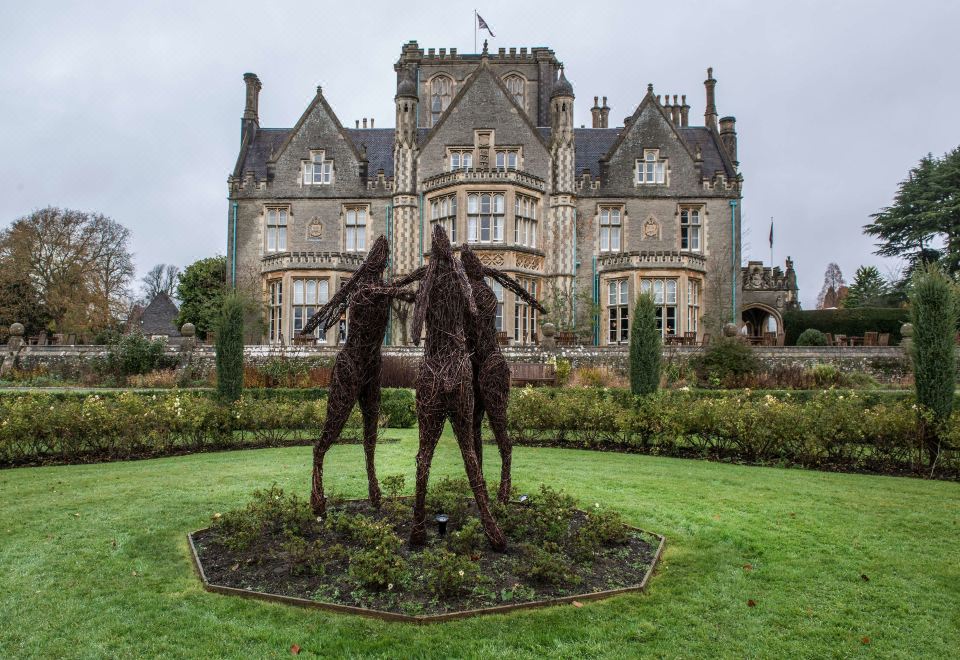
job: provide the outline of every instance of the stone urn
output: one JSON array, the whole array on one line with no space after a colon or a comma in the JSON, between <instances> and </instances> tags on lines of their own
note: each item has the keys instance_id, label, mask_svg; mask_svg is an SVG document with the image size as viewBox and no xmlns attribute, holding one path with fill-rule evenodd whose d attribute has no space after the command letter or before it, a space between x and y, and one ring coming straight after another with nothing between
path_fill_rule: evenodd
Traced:
<instances>
[{"instance_id":1,"label":"stone urn","mask_svg":"<svg viewBox=\"0 0 960 660\"><path fill-rule=\"evenodd\" d=\"M738 333L738 329L735 323L729 322L723 325L722 331L724 336L729 337L736 337Z\"/></svg>"},{"instance_id":2,"label":"stone urn","mask_svg":"<svg viewBox=\"0 0 960 660\"><path fill-rule=\"evenodd\" d=\"M196 345L196 329L193 323L188 322L181 325L180 332L182 338L180 344L181 351L190 351L194 349Z\"/></svg>"},{"instance_id":3,"label":"stone urn","mask_svg":"<svg viewBox=\"0 0 960 660\"><path fill-rule=\"evenodd\" d=\"M556 339L555 341L556 328L553 323L548 322L541 325L540 329L542 338L541 347L545 349L552 349L556 347Z\"/></svg>"},{"instance_id":4,"label":"stone urn","mask_svg":"<svg viewBox=\"0 0 960 660\"><path fill-rule=\"evenodd\" d=\"M914 330L912 323L903 323L900 329L900 332L902 337L900 346L904 352L909 355L912 345L912 338Z\"/></svg>"},{"instance_id":5,"label":"stone urn","mask_svg":"<svg viewBox=\"0 0 960 660\"><path fill-rule=\"evenodd\" d=\"M24 343L25 328L23 324L16 322L9 326L9 334L8 345L11 350L18 350Z\"/></svg>"}]
</instances>

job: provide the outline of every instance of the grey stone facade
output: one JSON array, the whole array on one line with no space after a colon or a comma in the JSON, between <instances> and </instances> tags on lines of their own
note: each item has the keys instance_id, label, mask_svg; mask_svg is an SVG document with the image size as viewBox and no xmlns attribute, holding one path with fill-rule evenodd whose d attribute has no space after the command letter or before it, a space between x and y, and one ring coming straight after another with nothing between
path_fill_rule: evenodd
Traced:
<instances>
[{"instance_id":1,"label":"grey stone facade","mask_svg":"<svg viewBox=\"0 0 960 660\"><path fill-rule=\"evenodd\" d=\"M623 126L609 127L609 106L594 99L592 127L574 127L575 91L551 48L501 49L495 53L460 54L454 49L424 49L409 41L396 62L396 128L374 128L372 121L345 128L319 90L293 129L260 128L258 105L261 83L254 74L245 75L246 99L238 161L228 180L227 254L229 283L256 289L267 303L267 343L290 343L303 319L351 275L375 237L383 233L391 243L393 276L411 271L427 258L433 209L456 199L456 212L443 221L456 233L455 243L469 241L486 263L505 269L535 291L550 311L550 319L538 319L505 292L499 328L512 346L537 343L540 322L549 320L587 344L623 344L629 335L629 308L642 289L656 294L663 333L716 333L723 322L741 322L743 288L740 267L742 181L737 162L735 119L718 119L712 69L705 82L704 126L691 126L687 96L660 97L651 85ZM403 309L396 310L389 338L394 345L407 341ZM343 332L335 327L318 341L335 346ZM350 227L360 210L365 224ZM491 200L491 213L482 212L485 199ZM279 238L282 211L284 240Z\"/></svg>"}]
</instances>

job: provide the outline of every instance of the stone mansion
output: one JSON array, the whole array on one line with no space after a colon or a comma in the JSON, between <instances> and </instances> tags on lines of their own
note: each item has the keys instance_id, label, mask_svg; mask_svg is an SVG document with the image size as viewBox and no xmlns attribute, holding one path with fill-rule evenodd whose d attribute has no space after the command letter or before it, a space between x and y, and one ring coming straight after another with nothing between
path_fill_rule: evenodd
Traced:
<instances>
[{"instance_id":1,"label":"stone mansion","mask_svg":"<svg viewBox=\"0 0 960 660\"><path fill-rule=\"evenodd\" d=\"M539 320L535 312L495 285L501 303L496 325L509 344L537 343L540 323L548 319L586 344L619 344L628 341L631 307L637 295L649 291L657 305L657 322L664 334L701 338L731 320L755 333L781 323L780 312L796 304L796 279L789 259L786 272L754 263L741 268L741 210L743 178L738 169L736 120L718 116L712 70L707 69L703 126L691 125L687 95L660 96L650 84L635 110L619 127L610 123L607 97L593 97L591 127L574 126L575 92L553 50L541 46L462 55L455 49L421 49L414 40L404 45L396 63L395 128L374 127L373 120L345 128L320 90L293 128L261 128L258 107L261 80L248 72L240 154L229 180L227 283L261 288L266 306L264 343L290 343L309 318L354 271L377 235L385 234L391 246L390 276L408 273L429 258L431 224L442 223L454 244L468 242L485 263L505 270L542 301L551 318ZM408 309L395 308L388 343L408 343ZM334 346L347 332L348 318L316 341Z\"/></svg>"}]
</instances>

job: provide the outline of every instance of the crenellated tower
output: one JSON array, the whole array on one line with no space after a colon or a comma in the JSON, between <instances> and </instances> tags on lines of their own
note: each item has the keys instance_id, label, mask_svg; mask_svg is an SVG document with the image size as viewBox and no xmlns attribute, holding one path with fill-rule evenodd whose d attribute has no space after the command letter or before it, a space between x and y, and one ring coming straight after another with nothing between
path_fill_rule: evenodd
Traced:
<instances>
[{"instance_id":1,"label":"crenellated tower","mask_svg":"<svg viewBox=\"0 0 960 660\"><path fill-rule=\"evenodd\" d=\"M418 157L417 132L418 94L412 70L401 71L395 99L396 111L396 129L394 147L393 225L392 230L394 271L398 274L408 273L420 265L420 255L418 219L418 205L416 193L416 165Z\"/></svg>"}]
</instances>

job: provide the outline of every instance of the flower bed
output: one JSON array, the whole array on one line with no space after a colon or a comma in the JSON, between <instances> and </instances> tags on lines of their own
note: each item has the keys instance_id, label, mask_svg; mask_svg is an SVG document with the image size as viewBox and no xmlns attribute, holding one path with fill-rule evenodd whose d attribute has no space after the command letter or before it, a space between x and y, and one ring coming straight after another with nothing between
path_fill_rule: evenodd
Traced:
<instances>
[{"instance_id":1,"label":"flower bed","mask_svg":"<svg viewBox=\"0 0 960 660\"><path fill-rule=\"evenodd\" d=\"M490 551L473 506L466 480L440 480L427 496L430 519L442 512L448 515L447 534L439 535L436 525L430 525L426 547L411 549L406 543L412 516L408 498L398 495L403 486L403 477L389 477L383 481L390 495L378 511L364 501L339 502L330 508L325 519L314 519L306 502L275 487L257 493L244 509L214 515L212 527L190 535L197 565L207 588L224 593L255 595L297 604L325 607L362 614L421 622L603 596L644 587L662 547L662 538L626 526L617 513L594 506L586 511L577 510L571 497L545 487L522 503L496 505L495 514L510 542L505 553Z\"/></svg>"}]
</instances>

